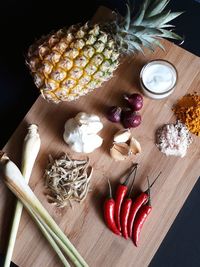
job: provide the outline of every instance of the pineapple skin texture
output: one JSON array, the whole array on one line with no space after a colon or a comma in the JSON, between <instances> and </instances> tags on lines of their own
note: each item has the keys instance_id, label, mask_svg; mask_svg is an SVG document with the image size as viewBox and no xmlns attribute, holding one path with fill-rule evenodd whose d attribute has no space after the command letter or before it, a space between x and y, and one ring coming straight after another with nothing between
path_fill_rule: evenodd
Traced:
<instances>
[{"instance_id":1,"label":"pineapple skin texture","mask_svg":"<svg viewBox=\"0 0 200 267\"><path fill-rule=\"evenodd\" d=\"M119 53L115 42L111 34L103 30L99 24L91 25L91 26L87 23L82 26L78 25L73 25L69 28L64 28L54 33L44 37L39 40L29 48L26 62L34 79L34 83L40 90L41 94L47 101L57 103L64 101L72 101L77 99L81 96L86 94L101 86L102 83L112 78L114 70L119 66Z\"/></svg>"}]
</instances>

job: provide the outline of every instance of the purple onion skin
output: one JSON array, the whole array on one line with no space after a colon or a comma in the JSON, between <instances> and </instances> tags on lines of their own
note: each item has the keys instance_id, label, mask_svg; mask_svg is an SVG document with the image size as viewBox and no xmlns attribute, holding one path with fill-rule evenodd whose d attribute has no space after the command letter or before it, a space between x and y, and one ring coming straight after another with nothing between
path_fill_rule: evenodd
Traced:
<instances>
[{"instance_id":1,"label":"purple onion skin","mask_svg":"<svg viewBox=\"0 0 200 267\"><path fill-rule=\"evenodd\" d=\"M112 122L120 122L121 120L121 115L122 111L121 107L113 106L109 108L107 112L107 119L111 121Z\"/></svg>"},{"instance_id":2,"label":"purple onion skin","mask_svg":"<svg viewBox=\"0 0 200 267\"><path fill-rule=\"evenodd\" d=\"M127 100L130 106L133 111L139 111L143 106L143 99L142 95L135 93L134 94L128 95L125 94L124 97L125 100Z\"/></svg>"},{"instance_id":3,"label":"purple onion skin","mask_svg":"<svg viewBox=\"0 0 200 267\"><path fill-rule=\"evenodd\" d=\"M142 120L141 119L141 115L137 113L132 111L133 110L125 110L124 112L123 110L122 123L125 128L134 128L139 126L140 125Z\"/></svg>"}]
</instances>

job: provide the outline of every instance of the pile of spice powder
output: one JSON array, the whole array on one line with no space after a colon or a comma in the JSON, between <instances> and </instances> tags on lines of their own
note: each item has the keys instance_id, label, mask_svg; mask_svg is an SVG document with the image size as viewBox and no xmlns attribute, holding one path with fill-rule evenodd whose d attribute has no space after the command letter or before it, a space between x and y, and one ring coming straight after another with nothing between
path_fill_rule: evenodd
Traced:
<instances>
[{"instance_id":1,"label":"pile of spice powder","mask_svg":"<svg viewBox=\"0 0 200 267\"><path fill-rule=\"evenodd\" d=\"M192 139L188 130L184 124L179 121L176 123L166 124L159 128L156 132L156 145L161 152L168 156L176 156L183 157L186 155L188 147L192 143Z\"/></svg>"},{"instance_id":2,"label":"pile of spice powder","mask_svg":"<svg viewBox=\"0 0 200 267\"><path fill-rule=\"evenodd\" d=\"M189 94L182 97L177 103L173 109L174 112L178 120L185 124L189 131L198 136L200 136L200 95L199 95L196 93L192 94Z\"/></svg>"}]
</instances>

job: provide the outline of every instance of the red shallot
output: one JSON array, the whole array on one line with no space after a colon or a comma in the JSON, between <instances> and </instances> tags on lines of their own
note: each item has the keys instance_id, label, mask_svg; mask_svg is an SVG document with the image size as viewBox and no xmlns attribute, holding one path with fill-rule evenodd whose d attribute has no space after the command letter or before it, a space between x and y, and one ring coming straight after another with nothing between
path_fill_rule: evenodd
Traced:
<instances>
[{"instance_id":1,"label":"red shallot","mask_svg":"<svg viewBox=\"0 0 200 267\"><path fill-rule=\"evenodd\" d=\"M139 111L143 106L143 99L142 95L136 93L129 95L125 94L124 97L125 100L128 101L128 102L130 106L133 111Z\"/></svg>"},{"instance_id":2,"label":"red shallot","mask_svg":"<svg viewBox=\"0 0 200 267\"><path fill-rule=\"evenodd\" d=\"M108 109L107 114L108 121L109 120L113 122L120 122L121 118L121 114L122 110L121 107L113 106L112 106Z\"/></svg>"},{"instance_id":3,"label":"red shallot","mask_svg":"<svg viewBox=\"0 0 200 267\"><path fill-rule=\"evenodd\" d=\"M133 128L139 126L141 123L141 115L129 109L123 111L122 122L124 127L127 128Z\"/></svg>"}]
</instances>

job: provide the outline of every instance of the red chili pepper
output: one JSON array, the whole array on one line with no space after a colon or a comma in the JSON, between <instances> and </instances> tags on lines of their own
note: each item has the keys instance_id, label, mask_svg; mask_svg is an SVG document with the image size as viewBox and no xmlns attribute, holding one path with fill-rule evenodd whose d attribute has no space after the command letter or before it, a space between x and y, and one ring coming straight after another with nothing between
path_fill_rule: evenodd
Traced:
<instances>
[{"instance_id":1,"label":"red chili pepper","mask_svg":"<svg viewBox=\"0 0 200 267\"><path fill-rule=\"evenodd\" d=\"M116 191L115 200L115 211L114 213L115 217L115 221L118 229L121 233L120 215L121 206L126 194L128 189L127 185L132 173L135 169L137 165L138 164L135 164L130 173L123 184L119 184Z\"/></svg>"},{"instance_id":2,"label":"red chili pepper","mask_svg":"<svg viewBox=\"0 0 200 267\"><path fill-rule=\"evenodd\" d=\"M142 206L137 215L134 223L133 232L133 241L136 246L138 246L138 243L140 235L143 225L147 218L147 217L150 213L152 209L152 207L149 201L148 202L146 205Z\"/></svg>"},{"instance_id":3,"label":"red chili pepper","mask_svg":"<svg viewBox=\"0 0 200 267\"><path fill-rule=\"evenodd\" d=\"M131 207L129 216L128 221L128 227L127 225L128 232L128 236L131 237L132 237L132 233L133 225L135 218L136 215L138 211L144 203L146 203L148 199L148 195L144 192L142 192L136 199L132 205Z\"/></svg>"},{"instance_id":4,"label":"red chili pepper","mask_svg":"<svg viewBox=\"0 0 200 267\"><path fill-rule=\"evenodd\" d=\"M154 184L160 175L162 173L160 172L158 176L155 179L150 186L146 191L141 193L136 199L133 204L130 210L130 212L128 220L128 227L127 225L128 231L128 236L131 237L132 237L133 226L136 215L139 209L148 201L149 197L148 192L149 190Z\"/></svg>"},{"instance_id":5,"label":"red chili pepper","mask_svg":"<svg viewBox=\"0 0 200 267\"><path fill-rule=\"evenodd\" d=\"M104 205L104 217L106 224L110 230L114 233L118 235L122 235L121 234L117 227L115 223L114 217L115 203L114 199L112 197L112 193L111 186L109 181L108 179L109 189L109 197L105 200Z\"/></svg>"},{"instance_id":6,"label":"red chili pepper","mask_svg":"<svg viewBox=\"0 0 200 267\"><path fill-rule=\"evenodd\" d=\"M127 227L129 215L132 203L131 194L133 187L134 183L137 170L137 164L136 166L134 176L131 187L130 189L128 198L125 199L122 204L121 211L121 224L122 234L125 239L128 239L128 229Z\"/></svg>"},{"instance_id":7,"label":"red chili pepper","mask_svg":"<svg viewBox=\"0 0 200 267\"><path fill-rule=\"evenodd\" d=\"M133 241L136 246L138 246L138 243L141 231L145 221L147 221L146 220L152 209L151 202L150 189L149 180L147 176L148 184L148 203L141 207L137 215L134 223L133 232Z\"/></svg>"}]
</instances>

